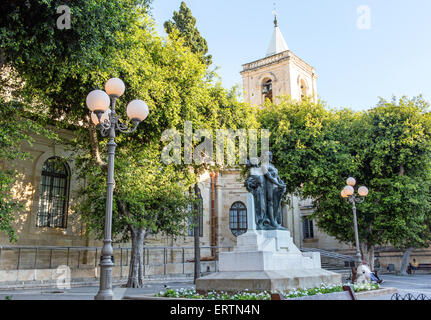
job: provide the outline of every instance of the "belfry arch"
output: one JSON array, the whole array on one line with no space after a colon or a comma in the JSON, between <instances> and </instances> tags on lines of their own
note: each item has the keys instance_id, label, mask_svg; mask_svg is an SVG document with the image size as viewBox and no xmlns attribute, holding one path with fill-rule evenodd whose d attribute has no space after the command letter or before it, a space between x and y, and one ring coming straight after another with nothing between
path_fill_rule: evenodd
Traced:
<instances>
[{"instance_id":1,"label":"belfry arch","mask_svg":"<svg viewBox=\"0 0 431 320\"><path fill-rule=\"evenodd\" d=\"M273 99L273 82L271 78L264 78L262 82L261 89L262 87L262 100L263 104L268 98L272 103Z\"/></svg>"},{"instance_id":2,"label":"belfry arch","mask_svg":"<svg viewBox=\"0 0 431 320\"><path fill-rule=\"evenodd\" d=\"M308 89L309 87L307 81L301 77L298 77L298 83L299 93L300 99L301 101L308 96Z\"/></svg>"}]
</instances>

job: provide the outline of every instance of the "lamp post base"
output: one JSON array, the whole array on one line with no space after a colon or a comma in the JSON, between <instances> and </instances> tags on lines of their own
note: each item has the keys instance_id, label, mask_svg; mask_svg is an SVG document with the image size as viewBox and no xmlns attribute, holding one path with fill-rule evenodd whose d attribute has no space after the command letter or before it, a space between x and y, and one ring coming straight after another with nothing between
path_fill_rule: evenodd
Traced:
<instances>
[{"instance_id":1,"label":"lamp post base","mask_svg":"<svg viewBox=\"0 0 431 320\"><path fill-rule=\"evenodd\" d=\"M94 300L114 300L114 295L112 291L113 290L106 290L98 293L94 298Z\"/></svg>"},{"instance_id":2,"label":"lamp post base","mask_svg":"<svg viewBox=\"0 0 431 320\"><path fill-rule=\"evenodd\" d=\"M95 297L95 300L114 300L114 294L112 290L112 268L114 265L111 259L111 255L106 255L102 257L102 261L100 265L100 282L99 291Z\"/></svg>"}]
</instances>

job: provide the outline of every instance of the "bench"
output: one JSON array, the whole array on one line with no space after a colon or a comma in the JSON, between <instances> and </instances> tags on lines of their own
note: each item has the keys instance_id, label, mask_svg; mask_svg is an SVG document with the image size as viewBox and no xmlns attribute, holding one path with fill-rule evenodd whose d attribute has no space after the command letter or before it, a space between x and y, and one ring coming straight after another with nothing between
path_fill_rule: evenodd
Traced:
<instances>
[{"instance_id":1,"label":"bench","mask_svg":"<svg viewBox=\"0 0 431 320\"><path fill-rule=\"evenodd\" d=\"M431 270L431 264L419 264L417 270Z\"/></svg>"},{"instance_id":2,"label":"bench","mask_svg":"<svg viewBox=\"0 0 431 320\"><path fill-rule=\"evenodd\" d=\"M414 271L420 270L431 271L431 264L418 264L418 266L416 270ZM410 274L412 273L412 267L410 263L407 269L407 273Z\"/></svg>"}]
</instances>

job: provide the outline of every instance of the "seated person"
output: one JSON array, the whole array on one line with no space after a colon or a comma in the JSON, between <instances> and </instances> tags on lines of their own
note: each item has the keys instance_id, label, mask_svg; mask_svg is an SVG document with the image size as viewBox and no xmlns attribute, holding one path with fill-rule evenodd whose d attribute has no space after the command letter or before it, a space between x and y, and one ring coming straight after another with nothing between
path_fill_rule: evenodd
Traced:
<instances>
[{"instance_id":1,"label":"seated person","mask_svg":"<svg viewBox=\"0 0 431 320\"><path fill-rule=\"evenodd\" d=\"M415 273L415 271L418 270L419 263L415 260L417 259L413 259L413 263L411 265L411 269L413 272L414 275Z\"/></svg>"},{"instance_id":2,"label":"seated person","mask_svg":"<svg viewBox=\"0 0 431 320\"><path fill-rule=\"evenodd\" d=\"M362 262L362 267L365 272L370 279L375 282L379 284L383 283L384 281L378 277L376 273L371 272L371 271L367 264L365 260L363 261Z\"/></svg>"}]
</instances>

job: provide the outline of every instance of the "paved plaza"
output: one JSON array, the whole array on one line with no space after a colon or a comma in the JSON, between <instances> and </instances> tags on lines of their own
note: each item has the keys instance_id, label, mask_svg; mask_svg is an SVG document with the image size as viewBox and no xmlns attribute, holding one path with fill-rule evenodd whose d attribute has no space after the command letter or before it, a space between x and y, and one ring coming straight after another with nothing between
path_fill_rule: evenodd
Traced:
<instances>
[{"instance_id":1,"label":"paved plaza","mask_svg":"<svg viewBox=\"0 0 431 320\"><path fill-rule=\"evenodd\" d=\"M5 290L0 290L0 300L10 299L13 300L93 300L98 290L97 286L88 286L84 287L76 287L66 290L61 290L54 288L33 289ZM409 293L415 296L423 294L431 298L431 275L415 275L405 276L383 275L384 283L381 287L390 287L397 288L399 294L403 296ZM120 286L114 286L114 291L118 299L124 296L134 296L159 292L165 289L165 286L175 289L184 288L194 288L192 281L174 282L161 282L151 281L146 284L144 288L140 289L127 289ZM391 300L391 295L371 297L370 300Z\"/></svg>"},{"instance_id":2,"label":"paved plaza","mask_svg":"<svg viewBox=\"0 0 431 320\"><path fill-rule=\"evenodd\" d=\"M400 295L404 296L409 293L416 297L421 294L423 294L429 298L431 298L431 274L419 274L415 275L404 276L388 275L382 275L381 277L384 281L381 287L388 287L397 288ZM370 298L369 300L390 300L392 295L382 296Z\"/></svg>"}]
</instances>

